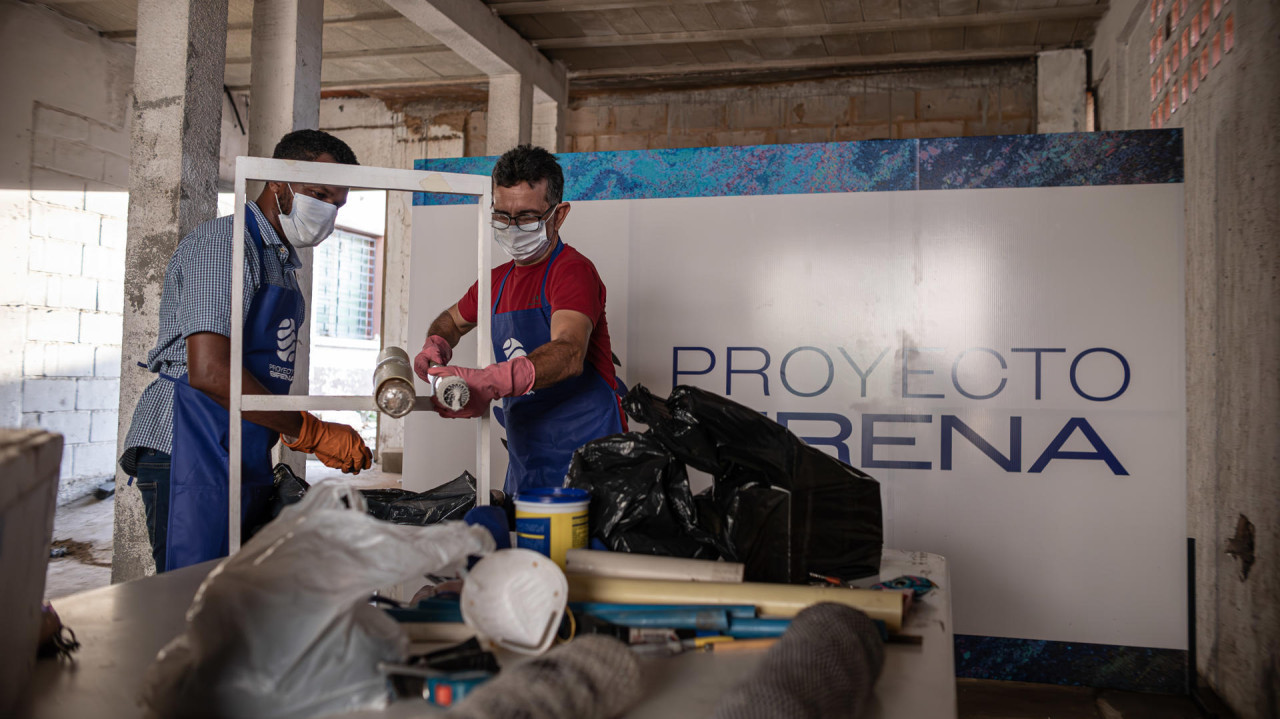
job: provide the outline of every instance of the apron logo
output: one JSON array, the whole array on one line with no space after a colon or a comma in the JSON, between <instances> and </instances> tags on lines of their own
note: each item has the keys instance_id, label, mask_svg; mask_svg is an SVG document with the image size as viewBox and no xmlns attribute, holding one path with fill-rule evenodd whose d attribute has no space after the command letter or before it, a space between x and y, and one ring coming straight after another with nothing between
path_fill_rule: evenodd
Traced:
<instances>
[{"instance_id":1,"label":"apron logo","mask_svg":"<svg viewBox=\"0 0 1280 719\"><path fill-rule=\"evenodd\" d=\"M522 345L516 338L510 338L503 344L503 350L508 360L523 356L527 354Z\"/></svg>"},{"instance_id":2,"label":"apron logo","mask_svg":"<svg viewBox=\"0 0 1280 719\"><path fill-rule=\"evenodd\" d=\"M294 319L284 319L281 323L277 332L277 343L278 349L277 354L282 361L287 362L293 362L296 354L297 328Z\"/></svg>"}]
</instances>

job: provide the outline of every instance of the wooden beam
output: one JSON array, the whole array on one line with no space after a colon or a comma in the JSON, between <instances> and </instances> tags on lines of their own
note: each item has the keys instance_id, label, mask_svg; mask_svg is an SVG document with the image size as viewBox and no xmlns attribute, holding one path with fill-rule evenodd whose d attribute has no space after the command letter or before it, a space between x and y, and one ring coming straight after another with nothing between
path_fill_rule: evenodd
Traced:
<instances>
[{"instance_id":1,"label":"wooden beam","mask_svg":"<svg viewBox=\"0 0 1280 719\"><path fill-rule=\"evenodd\" d=\"M376 12L341 16L335 16L324 20L324 27L337 27L382 21L403 19L401 15L395 12ZM101 33L102 37L120 42L131 43L136 41L136 30L120 30ZM252 30L252 22L243 22L241 23L229 23L227 27L228 31L245 30Z\"/></svg>"},{"instance_id":2,"label":"wooden beam","mask_svg":"<svg viewBox=\"0 0 1280 719\"><path fill-rule=\"evenodd\" d=\"M386 4L451 49L463 59L491 78L516 74L526 76L532 84L555 101L566 102L568 94L567 75L563 65L551 61L498 17L480 0L383 0Z\"/></svg>"},{"instance_id":3,"label":"wooden beam","mask_svg":"<svg viewBox=\"0 0 1280 719\"><path fill-rule=\"evenodd\" d=\"M596 69L570 72L570 80L574 82L615 79L632 79L639 80L669 76L683 76L713 74L724 75L775 71L950 63L1001 60L1033 57L1044 48L1036 46L1021 46L989 50L939 51L896 53L868 56L851 56L719 63L696 65L689 64Z\"/></svg>"},{"instance_id":4,"label":"wooden beam","mask_svg":"<svg viewBox=\"0 0 1280 719\"><path fill-rule=\"evenodd\" d=\"M370 49L362 50L324 53L321 61L356 59L372 59L411 56L430 53L435 54L453 54L444 44L429 45L395 48ZM251 60L250 56L227 57L226 64L248 64Z\"/></svg>"},{"instance_id":5,"label":"wooden beam","mask_svg":"<svg viewBox=\"0 0 1280 719\"><path fill-rule=\"evenodd\" d=\"M747 40L761 38L790 38L869 33L934 30L963 27L975 27L1058 20L1078 20L1098 18L1105 12L1106 6L1092 5L1022 11L855 22L746 28L740 29L556 38L537 40L534 45L543 50L568 49Z\"/></svg>"}]
</instances>

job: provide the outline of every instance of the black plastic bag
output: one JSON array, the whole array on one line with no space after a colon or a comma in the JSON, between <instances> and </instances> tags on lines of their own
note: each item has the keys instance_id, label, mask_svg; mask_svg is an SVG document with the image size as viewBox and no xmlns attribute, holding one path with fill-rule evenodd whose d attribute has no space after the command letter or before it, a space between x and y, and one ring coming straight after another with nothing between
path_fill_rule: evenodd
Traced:
<instances>
[{"instance_id":1,"label":"black plastic bag","mask_svg":"<svg viewBox=\"0 0 1280 719\"><path fill-rule=\"evenodd\" d=\"M716 514L722 523L716 530L724 558L745 563L747 580L804 583L814 574L852 580L878 572L883 542L882 516L879 483L868 475L809 446L785 428L752 409L715 394L689 386L678 386L664 402L639 384L624 398L623 407L634 420L650 425L649 433L683 462L715 475L708 497L699 496L700 524L707 529L713 523L707 514Z\"/></svg>"},{"instance_id":2,"label":"black plastic bag","mask_svg":"<svg viewBox=\"0 0 1280 719\"><path fill-rule=\"evenodd\" d=\"M274 494L272 498L271 517L273 519L278 516L284 507L299 502L310 487L309 483L296 475L288 464L279 463L273 468L274 484Z\"/></svg>"},{"instance_id":3,"label":"black plastic bag","mask_svg":"<svg viewBox=\"0 0 1280 719\"><path fill-rule=\"evenodd\" d=\"M425 526L449 519L460 520L475 504L475 478L465 470L462 475L445 484L420 493L395 488L360 490L368 505L368 513L376 518L400 524Z\"/></svg>"},{"instance_id":4,"label":"black plastic bag","mask_svg":"<svg viewBox=\"0 0 1280 719\"><path fill-rule=\"evenodd\" d=\"M682 557L714 558L719 554L712 544L715 538L696 527L696 510L685 467L655 437L633 432L604 437L588 443L574 452L565 482L566 487L585 489L590 492L589 523L592 535L614 551Z\"/></svg>"},{"instance_id":5,"label":"black plastic bag","mask_svg":"<svg viewBox=\"0 0 1280 719\"><path fill-rule=\"evenodd\" d=\"M394 523L425 526L449 519L459 519L474 506L475 478L464 470L462 475L443 485L421 493L393 488L360 490L366 501L369 515ZM295 474L287 464L281 463L274 468L274 494L272 499L271 518L278 516L284 507L300 501L310 488L310 484ZM494 504L501 504L495 497Z\"/></svg>"}]
</instances>

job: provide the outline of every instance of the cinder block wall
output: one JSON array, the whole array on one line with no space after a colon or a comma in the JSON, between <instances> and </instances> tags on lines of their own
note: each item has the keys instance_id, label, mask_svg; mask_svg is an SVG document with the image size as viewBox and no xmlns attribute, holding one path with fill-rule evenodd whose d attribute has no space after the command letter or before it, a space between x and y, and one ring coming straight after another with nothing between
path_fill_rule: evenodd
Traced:
<instances>
[{"instance_id":1,"label":"cinder block wall","mask_svg":"<svg viewBox=\"0 0 1280 719\"><path fill-rule=\"evenodd\" d=\"M65 435L59 501L73 499L114 474L123 297L123 256L130 146L128 119L133 68L133 47L111 41L38 5L0 2L0 67L7 68L5 101L0 107L0 313L0 418L0 426L42 428Z\"/></svg>"},{"instance_id":2,"label":"cinder block wall","mask_svg":"<svg viewBox=\"0 0 1280 719\"><path fill-rule=\"evenodd\" d=\"M127 130L38 103L34 109L31 160L32 187L29 200L30 248L26 281L27 329L23 351L22 426L57 432L64 436L59 502L64 502L86 493L97 482L114 476L120 372L129 139Z\"/></svg>"},{"instance_id":3,"label":"cinder block wall","mask_svg":"<svg viewBox=\"0 0 1280 719\"><path fill-rule=\"evenodd\" d=\"M986 65L883 73L833 79L667 92L574 92L567 121L568 150L579 152L669 148L1033 133L1036 103L1034 61Z\"/></svg>"},{"instance_id":4,"label":"cinder block wall","mask_svg":"<svg viewBox=\"0 0 1280 719\"><path fill-rule=\"evenodd\" d=\"M647 149L1034 133L1036 116L1036 62L1032 59L929 69L887 71L840 78L663 91L602 91L571 87L564 152L617 151ZM485 112L478 108L466 113L453 129L464 134L466 156L485 155Z\"/></svg>"}]
</instances>

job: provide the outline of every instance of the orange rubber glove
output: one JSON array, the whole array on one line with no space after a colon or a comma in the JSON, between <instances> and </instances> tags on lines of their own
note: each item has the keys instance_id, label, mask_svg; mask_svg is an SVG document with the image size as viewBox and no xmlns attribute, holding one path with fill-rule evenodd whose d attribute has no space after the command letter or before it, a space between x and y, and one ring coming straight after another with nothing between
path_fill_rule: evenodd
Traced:
<instances>
[{"instance_id":1,"label":"orange rubber glove","mask_svg":"<svg viewBox=\"0 0 1280 719\"><path fill-rule=\"evenodd\" d=\"M415 358L413 366L416 375L424 381L430 381L427 370L433 365L448 365L452 355L452 349L447 340L437 335L429 335L426 340L422 349Z\"/></svg>"},{"instance_id":2,"label":"orange rubber glove","mask_svg":"<svg viewBox=\"0 0 1280 719\"><path fill-rule=\"evenodd\" d=\"M475 369L456 367L431 367L427 373L431 376L459 376L467 383L470 393L469 401L461 410L453 411L440 405L437 397L432 398L439 415L448 418L469 418L481 416L492 401L498 398L521 396L531 391L535 382L535 370L533 362L526 356L520 356L508 361L493 364L483 369Z\"/></svg>"},{"instance_id":3,"label":"orange rubber glove","mask_svg":"<svg viewBox=\"0 0 1280 719\"><path fill-rule=\"evenodd\" d=\"M357 474L363 469L367 469L371 466L372 454L356 431L349 426L338 423L322 421L310 412L301 412L303 423L299 436L292 442L281 440L286 446L297 451L314 455L328 467L340 469L345 473Z\"/></svg>"}]
</instances>

